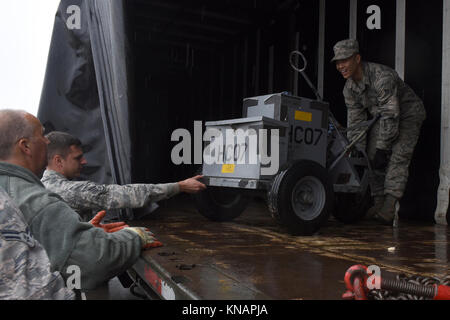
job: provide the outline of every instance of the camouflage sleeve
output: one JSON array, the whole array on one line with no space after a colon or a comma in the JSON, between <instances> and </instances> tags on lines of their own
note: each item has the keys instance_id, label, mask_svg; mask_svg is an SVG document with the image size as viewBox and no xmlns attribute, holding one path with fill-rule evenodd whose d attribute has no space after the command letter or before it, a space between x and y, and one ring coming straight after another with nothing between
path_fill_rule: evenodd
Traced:
<instances>
[{"instance_id":1,"label":"camouflage sleeve","mask_svg":"<svg viewBox=\"0 0 450 320\"><path fill-rule=\"evenodd\" d=\"M138 235L124 229L114 233L105 233L103 229L94 227L89 223L80 222L78 214L74 211L63 201L59 200L51 194L42 196L48 198L47 205L35 214L30 227L32 234L39 236L38 240L45 249L48 255L53 269L60 271L63 278L69 281L72 275L69 271L69 267L74 266L80 268L81 290L88 290L93 289L115 276L124 272L136 262L141 252L141 241Z\"/></svg>"},{"instance_id":2,"label":"camouflage sleeve","mask_svg":"<svg viewBox=\"0 0 450 320\"><path fill-rule=\"evenodd\" d=\"M367 112L363 105L358 100L351 92L346 86L343 92L345 103L347 107L347 126L348 128L356 125L367 120ZM364 129L363 127L348 131L347 136L350 141L357 137ZM358 148L365 149L366 145L366 135L364 135L357 144Z\"/></svg>"},{"instance_id":3,"label":"camouflage sleeve","mask_svg":"<svg viewBox=\"0 0 450 320\"><path fill-rule=\"evenodd\" d=\"M113 233L105 233L102 229L93 227L87 231L81 232L79 238L64 265L62 274L67 280L71 275L66 272L70 266L79 266L81 279L80 283L82 290L89 290L94 289L114 277L123 273L134 265L140 255L142 246L140 237L132 231L124 229Z\"/></svg>"},{"instance_id":4,"label":"camouflage sleeve","mask_svg":"<svg viewBox=\"0 0 450 320\"><path fill-rule=\"evenodd\" d=\"M58 270L63 277L69 284L73 276L81 280L81 290L92 289L126 270L134 264L140 255L142 247L140 237L131 231L123 230L113 233L107 233L89 223L81 222L78 214L64 201L56 194L47 190L42 186L35 183L22 182L12 178L8 187L13 194L33 237L40 243L47 253L51 266L51 270ZM79 267L80 271L74 274L68 269L73 266Z\"/></svg>"},{"instance_id":5,"label":"camouflage sleeve","mask_svg":"<svg viewBox=\"0 0 450 320\"><path fill-rule=\"evenodd\" d=\"M140 208L152 202L156 202L165 199L167 199L179 193L179 186L177 183L157 184L147 184L107 185L99 184L89 181L70 181L67 185L62 195L66 202L73 208L84 210L88 209L93 210L111 209L132 208Z\"/></svg>"},{"instance_id":6,"label":"camouflage sleeve","mask_svg":"<svg viewBox=\"0 0 450 320\"><path fill-rule=\"evenodd\" d=\"M390 73L387 73L380 76L374 84L378 100L380 119L380 130L376 145L376 149L391 150L393 142L398 137L400 106L397 92L398 88L396 79L394 75Z\"/></svg>"}]
</instances>

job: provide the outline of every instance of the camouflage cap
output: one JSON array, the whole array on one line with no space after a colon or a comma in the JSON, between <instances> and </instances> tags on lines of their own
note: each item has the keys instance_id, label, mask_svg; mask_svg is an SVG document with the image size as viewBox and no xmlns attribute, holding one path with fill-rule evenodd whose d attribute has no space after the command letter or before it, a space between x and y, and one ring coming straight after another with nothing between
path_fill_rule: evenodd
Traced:
<instances>
[{"instance_id":1,"label":"camouflage cap","mask_svg":"<svg viewBox=\"0 0 450 320\"><path fill-rule=\"evenodd\" d=\"M335 55L331 61L332 62L336 61L337 60L346 59L357 53L359 53L359 45L357 40L351 39L345 39L347 40L343 40L336 43L333 49Z\"/></svg>"}]
</instances>

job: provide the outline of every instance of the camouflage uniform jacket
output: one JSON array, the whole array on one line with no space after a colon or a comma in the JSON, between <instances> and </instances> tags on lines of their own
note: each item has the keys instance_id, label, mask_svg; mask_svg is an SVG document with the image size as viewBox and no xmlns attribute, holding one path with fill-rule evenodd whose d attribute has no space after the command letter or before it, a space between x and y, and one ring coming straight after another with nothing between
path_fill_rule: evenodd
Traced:
<instances>
[{"instance_id":1,"label":"camouflage uniform jacket","mask_svg":"<svg viewBox=\"0 0 450 320\"><path fill-rule=\"evenodd\" d=\"M140 208L154 202L172 197L180 192L178 183L156 184L138 184L118 185L112 184L108 185L95 183L90 181L73 181L69 180L63 175L52 170L46 170L41 181L47 189L59 195L76 211L82 216L84 211L95 211L113 209Z\"/></svg>"},{"instance_id":2,"label":"camouflage uniform jacket","mask_svg":"<svg viewBox=\"0 0 450 320\"><path fill-rule=\"evenodd\" d=\"M373 116L380 114L380 129L378 138L376 142L376 149L391 150L393 143L398 136L399 124L400 121L414 121L421 122L425 119L426 115L425 109L421 100L416 95L410 87L401 80L395 70L383 65L367 62L363 62L363 78L360 82L356 82L352 79L348 79L343 90L344 99L348 109L347 117L348 121L348 127L356 125L366 120L369 112ZM349 131L348 138L351 140L361 132L364 128L360 128ZM365 148L365 139L362 139L359 147Z\"/></svg>"},{"instance_id":3,"label":"camouflage uniform jacket","mask_svg":"<svg viewBox=\"0 0 450 320\"><path fill-rule=\"evenodd\" d=\"M44 249L32 236L22 214L4 190L0 188L0 296L0 300L48 300L52 299L61 300L70 300L75 298L74 292L65 287L65 284L59 272L51 272L49 259Z\"/></svg>"},{"instance_id":4,"label":"camouflage uniform jacket","mask_svg":"<svg viewBox=\"0 0 450 320\"><path fill-rule=\"evenodd\" d=\"M0 161L0 185L9 195L21 210L32 235L43 247L47 252L51 265L51 271L58 270L64 278L68 278L72 274L67 272L69 266L79 266L81 274L81 290L93 289L130 268L137 260L140 255L142 246L140 237L132 231L124 229L114 233L106 233L101 228L97 228L88 223L81 222L79 216L60 196L45 189L38 177L25 168Z\"/></svg>"}]
</instances>

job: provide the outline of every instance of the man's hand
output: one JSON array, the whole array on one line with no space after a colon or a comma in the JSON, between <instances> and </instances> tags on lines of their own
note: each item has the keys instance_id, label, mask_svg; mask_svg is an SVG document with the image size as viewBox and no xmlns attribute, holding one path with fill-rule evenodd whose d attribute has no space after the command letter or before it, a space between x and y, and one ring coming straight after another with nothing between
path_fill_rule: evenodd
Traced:
<instances>
[{"instance_id":1,"label":"man's hand","mask_svg":"<svg viewBox=\"0 0 450 320\"><path fill-rule=\"evenodd\" d=\"M127 227L126 230L129 230L134 232L138 234L141 239L142 247L142 249L145 249L159 247L164 245L154 237L154 235L149 229L141 227Z\"/></svg>"},{"instance_id":2,"label":"man's hand","mask_svg":"<svg viewBox=\"0 0 450 320\"><path fill-rule=\"evenodd\" d=\"M203 178L202 174L179 182L178 183L180 187L180 191L192 194L197 193L201 191L206 189L206 185L197 180Z\"/></svg>"},{"instance_id":3,"label":"man's hand","mask_svg":"<svg viewBox=\"0 0 450 320\"><path fill-rule=\"evenodd\" d=\"M97 213L94 218L89 221L94 227L102 228L105 232L110 233L112 233L120 230L124 228L129 226L127 225L123 222L112 223L106 224L102 224L100 223L106 214L106 210L105 212L104 210Z\"/></svg>"},{"instance_id":4,"label":"man's hand","mask_svg":"<svg viewBox=\"0 0 450 320\"><path fill-rule=\"evenodd\" d=\"M388 164L390 159L391 151L386 150L376 149L376 151L372 165L375 170L382 170L386 168Z\"/></svg>"}]
</instances>

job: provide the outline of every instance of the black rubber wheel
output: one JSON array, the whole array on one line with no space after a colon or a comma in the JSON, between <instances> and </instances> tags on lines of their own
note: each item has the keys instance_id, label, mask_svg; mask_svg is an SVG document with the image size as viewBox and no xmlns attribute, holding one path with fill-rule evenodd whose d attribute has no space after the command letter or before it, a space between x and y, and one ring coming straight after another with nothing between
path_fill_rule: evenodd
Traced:
<instances>
[{"instance_id":1,"label":"black rubber wheel","mask_svg":"<svg viewBox=\"0 0 450 320\"><path fill-rule=\"evenodd\" d=\"M209 186L207 189L199 193L193 195L198 211L204 216L210 220L220 222L230 221L241 215L247 206L249 199L242 190L238 189L230 188Z\"/></svg>"},{"instance_id":2,"label":"black rubber wheel","mask_svg":"<svg viewBox=\"0 0 450 320\"><path fill-rule=\"evenodd\" d=\"M269 209L276 220L293 235L313 235L320 227L326 223L333 207L333 190L328 178L326 169L313 161L303 160L290 165L287 169L282 170L275 178L268 196L268 201Z\"/></svg>"},{"instance_id":3,"label":"black rubber wheel","mask_svg":"<svg viewBox=\"0 0 450 320\"><path fill-rule=\"evenodd\" d=\"M360 193L357 194L353 193L335 193L335 204L333 212L333 216L338 220L344 223L349 224L355 223L361 220L365 215L368 209L371 207L372 203L370 188L367 188L366 192L362 194Z\"/></svg>"}]
</instances>

